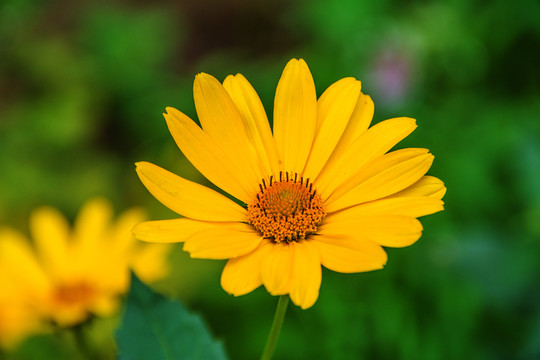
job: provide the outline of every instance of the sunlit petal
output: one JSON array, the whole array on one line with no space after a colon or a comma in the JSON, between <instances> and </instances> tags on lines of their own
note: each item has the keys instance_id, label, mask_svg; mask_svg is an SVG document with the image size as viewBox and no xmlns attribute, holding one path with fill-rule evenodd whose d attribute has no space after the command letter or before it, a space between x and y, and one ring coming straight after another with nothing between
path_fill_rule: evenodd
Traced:
<instances>
[{"instance_id":1,"label":"sunlit petal","mask_svg":"<svg viewBox=\"0 0 540 360\"><path fill-rule=\"evenodd\" d=\"M146 162L139 162L137 165L137 172L142 182L153 195L165 205L179 214L198 220L221 221L244 221L246 217L246 211L241 207L231 200L215 191L194 182L184 179L153 164Z\"/></svg>"},{"instance_id":2,"label":"sunlit petal","mask_svg":"<svg viewBox=\"0 0 540 360\"><path fill-rule=\"evenodd\" d=\"M242 116L247 134L252 144L256 150L259 161L259 165L267 175L279 172L279 159L275 142L271 130L266 113L259 97L251 85L243 75L238 74L234 76L231 75L226 78L223 85L231 97L238 110Z\"/></svg>"},{"instance_id":3,"label":"sunlit petal","mask_svg":"<svg viewBox=\"0 0 540 360\"><path fill-rule=\"evenodd\" d=\"M262 241L262 237L249 225L241 223L231 223L228 225L220 226L195 233L184 241L184 250L190 253L191 257L196 258L219 259L228 259L238 257L246 254L254 250Z\"/></svg>"},{"instance_id":4,"label":"sunlit petal","mask_svg":"<svg viewBox=\"0 0 540 360\"><path fill-rule=\"evenodd\" d=\"M431 166L433 159L433 155L429 154L427 149L403 149L388 154L374 160L371 165L367 165L363 172L357 177L350 179L349 182L344 184L331 195L325 203L327 211L331 212L391 195L411 185L423 176Z\"/></svg>"},{"instance_id":5,"label":"sunlit petal","mask_svg":"<svg viewBox=\"0 0 540 360\"><path fill-rule=\"evenodd\" d=\"M262 285L261 268L261 263L273 245L268 240L263 240L258 247L252 252L246 255L229 259L223 270L221 278L221 284L224 290L233 295L238 296L246 294L252 291Z\"/></svg>"},{"instance_id":6,"label":"sunlit petal","mask_svg":"<svg viewBox=\"0 0 540 360\"><path fill-rule=\"evenodd\" d=\"M262 178L268 174L261 165L257 150L253 145L248 134L242 117L228 93L220 82L212 76L204 73L201 73L196 76L193 87L195 104L199 120L204 131L224 152L228 156L228 161L236 165L245 179L251 183L257 183Z\"/></svg>"},{"instance_id":7,"label":"sunlit petal","mask_svg":"<svg viewBox=\"0 0 540 360\"><path fill-rule=\"evenodd\" d=\"M274 107L274 135L283 170L301 173L307 161L314 138L317 118L317 102L315 88L312 76L307 65L304 60L291 59L285 68L277 86Z\"/></svg>"},{"instance_id":8,"label":"sunlit petal","mask_svg":"<svg viewBox=\"0 0 540 360\"><path fill-rule=\"evenodd\" d=\"M176 143L182 152L197 169L210 181L238 199L246 203L252 200L257 188L257 183L250 182L244 175L239 167L229 159L225 153L223 148L217 144L199 127L188 117L176 109L168 107L167 112L164 116L170 131Z\"/></svg>"},{"instance_id":9,"label":"sunlit petal","mask_svg":"<svg viewBox=\"0 0 540 360\"><path fill-rule=\"evenodd\" d=\"M308 178L315 179L323 167L334 150L344 131L354 110L360 92L361 86L360 82L352 78L345 78L331 85L322 95L317 103L317 124L315 137L303 175Z\"/></svg>"},{"instance_id":10,"label":"sunlit petal","mask_svg":"<svg viewBox=\"0 0 540 360\"><path fill-rule=\"evenodd\" d=\"M386 264L387 258L386 253L381 246L370 240L364 238L356 232L344 235L345 230L340 234L332 234L329 230L328 234L314 236L311 240L313 244L319 252L321 259L321 264L327 268L334 271L344 273L352 273L368 271L380 269Z\"/></svg>"}]
</instances>

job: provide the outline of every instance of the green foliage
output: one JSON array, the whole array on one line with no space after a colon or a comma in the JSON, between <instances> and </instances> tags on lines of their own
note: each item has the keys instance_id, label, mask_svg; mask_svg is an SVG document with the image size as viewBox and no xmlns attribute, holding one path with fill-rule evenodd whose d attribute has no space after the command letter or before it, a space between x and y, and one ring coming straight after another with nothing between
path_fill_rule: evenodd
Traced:
<instances>
[{"instance_id":1,"label":"green foliage","mask_svg":"<svg viewBox=\"0 0 540 360\"><path fill-rule=\"evenodd\" d=\"M90 195L106 195L115 201L117 210L130 205L144 205L153 220L176 216L148 194L136 177L133 162L146 159L192 180L209 184L182 156L171 138L161 114L166 106L174 106L196 119L191 87L195 73L207 72L223 80L227 74L243 73L258 91L271 121L275 88L284 64L293 56L307 59L319 94L336 79L355 75L375 103L375 122L395 116L416 117L419 128L398 146L428 147L436 158L430 173L446 181L445 212L423 219L424 236L411 248L389 250L389 262L384 270L366 274L345 275L324 271L320 298L313 308L303 311L290 306L276 351L276 359L322 358L407 359L531 359L540 357L540 289L538 285L540 242L540 43L540 2L532 0L478 2L462 0L432 1L279 0L222 2L213 0L174 2L109 2L99 5L92 1L48 2L34 0L0 1L0 222L24 229L28 214L34 206L50 204L72 215ZM160 290L190 303L190 307L203 314L218 337L226 342L231 358L243 360L259 357L271 324L276 300L261 289L237 299L227 295L219 286L221 262L192 259L178 251L173 258L173 275L160 284ZM25 343L13 359L59 359L63 353L46 336Z\"/></svg>"},{"instance_id":2,"label":"green foliage","mask_svg":"<svg viewBox=\"0 0 540 360\"><path fill-rule=\"evenodd\" d=\"M118 345L120 359L127 360L140 360L153 359L157 360L196 359L220 360L226 358L222 344L211 338L208 329L199 316L189 313L182 304L165 298L154 292L140 281L136 276L132 275L130 292L127 301L125 313L122 323L117 331L116 337Z\"/></svg>"}]
</instances>

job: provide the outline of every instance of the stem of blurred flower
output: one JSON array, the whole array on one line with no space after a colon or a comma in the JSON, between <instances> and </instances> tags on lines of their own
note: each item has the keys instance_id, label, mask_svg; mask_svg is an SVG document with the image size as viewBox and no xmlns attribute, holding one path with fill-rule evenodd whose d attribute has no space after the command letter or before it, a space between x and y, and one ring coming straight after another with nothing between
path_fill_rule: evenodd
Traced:
<instances>
[{"instance_id":1,"label":"stem of blurred flower","mask_svg":"<svg viewBox=\"0 0 540 360\"><path fill-rule=\"evenodd\" d=\"M71 331L73 335L74 339L78 352L82 355L84 359L98 359L96 352L92 345L88 340L88 336L87 331L90 324L95 318L91 317L83 322L71 327Z\"/></svg>"},{"instance_id":2,"label":"stem of blurred flower","mask_svg":"<svg viewBox=\"0 0 540 360\"><path fill-rule=\"evenodd\" d=\"M76 344L80 352L85 353L87 352L88 348L88 346L84 332L83 326L81 324L77 324L72 328Z\"/></svg>"},{"instance_id":3,"label":"stem of blurred flower","mask_svg":"<svg viewBox=\"0 0 540 360\"><path fill-rule=\"evenodd\" d=\"M270 360L272 356L279 336L284 319L288 304L289 300L289 295L282 295L279 299L271 330L265 347L262 355L260 360Z\"/></svg>"}]
</instances>

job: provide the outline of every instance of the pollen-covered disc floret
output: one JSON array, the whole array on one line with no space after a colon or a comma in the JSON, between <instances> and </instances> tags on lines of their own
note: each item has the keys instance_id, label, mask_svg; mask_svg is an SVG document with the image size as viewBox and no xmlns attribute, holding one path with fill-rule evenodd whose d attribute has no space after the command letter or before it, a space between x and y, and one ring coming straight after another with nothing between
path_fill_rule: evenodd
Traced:
<instances>
[{"instance_id":1,"label":"pollen-covered disc floret","mask_svg":"<svg viewBox=\"0 0 540 360\"><path fill-rule=\"evenodd\" d=\"M310 234L315 233L319 224L326 214L322 205L322 199L313 187L309 180L294 174L280 172L279 181L272 176L267 181L263 179L259 186L260 190L253 202L248 205L248 222L254 226L264 237L276 243L297 241L304 239Z\"/></svg>"}]
</instances>

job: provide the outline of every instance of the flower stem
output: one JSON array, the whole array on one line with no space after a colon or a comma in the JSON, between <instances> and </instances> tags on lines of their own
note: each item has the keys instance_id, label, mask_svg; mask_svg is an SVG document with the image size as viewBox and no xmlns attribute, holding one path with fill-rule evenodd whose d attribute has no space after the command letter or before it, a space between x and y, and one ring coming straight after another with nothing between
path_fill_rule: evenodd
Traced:
<instances>
[{"instance_id":1,"label":"flower stem","mask_svg":"<svg viewBox=\"0 0 540 360\"><path fill-rule=\"evenodd\" d=\"M270 333L265 347L262 355L260 360L270 360L273 354L280 332L283 323L289 300L289 295L282 295L279 299Z\"/></svg>"}]
</instances>

